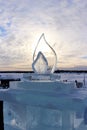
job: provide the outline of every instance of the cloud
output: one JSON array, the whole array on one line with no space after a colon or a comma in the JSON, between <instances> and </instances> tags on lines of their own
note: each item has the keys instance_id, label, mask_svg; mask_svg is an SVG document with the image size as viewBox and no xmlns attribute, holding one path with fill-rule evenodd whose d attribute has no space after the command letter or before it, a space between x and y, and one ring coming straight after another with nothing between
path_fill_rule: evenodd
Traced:
<instances>
[{"instance_id":1,"label":"cloud","mask_svg":"<svg viewBox=\"0 0 87 130\"><path fill-rule=\"evenodd\" d=\"M81 56L86 56L87 54L86 47L87 49L87 43L86 45L87 40L86 36L87 32L87 17L86 19L87 13L87 1L85 0L61 0L63 1L57 0L51 0L47 1L37 0L39 1L33 0L5 0L1 0L0 3L0 59L1 63L5 65L6 63L11 65L23 63L24 65L25 70L26 64L31 66L32 62L32 57L33 53L32 46L36 44L41 34L44 32L47 40L50 44L52 46L53 46L58 56L58 59L60 63L60 66L63 66L63 63L66 63L66 67L68 66L69 68L68 62L71 61L69 66L73 66L74 61L77 66L78 62L75 62L77 61L81 62L82 65L83 63ZM86 64L86 58L84 58L85 62L85 66ZM21 67L19 64L18 68ZM29 65L28 63L29 60ZM23 69L23 64L22 67Z\"/></svg>"},{"instance_id":2,"label":"cloud","mask_svg":"<svg viewBox=\"0 0 87 130\"><path fill-rule=\"evenodd\" d=\"M87 55L83 56L80 58L84 59L87 59Z\"/></svg>"},{"instance_id":3,"label":"cloud","mask_svg":"<svg viewBox=\"0 0 87 130\"><path fill-rule=\"evenodd\" d=\"M4 27L0 26L0 36L5 36L7 31L6 31Z\"/></svg>"}]
</instances>

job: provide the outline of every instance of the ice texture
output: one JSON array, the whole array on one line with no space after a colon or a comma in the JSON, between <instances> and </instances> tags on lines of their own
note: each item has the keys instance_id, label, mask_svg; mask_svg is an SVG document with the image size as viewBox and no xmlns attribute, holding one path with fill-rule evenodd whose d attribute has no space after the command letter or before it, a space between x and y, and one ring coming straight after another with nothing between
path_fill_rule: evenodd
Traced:
<instances>
[{"instance_id":1,"label":"ice texture","mask_svg":"<svg viewBox=\"0 0 87 130\"><path fill-rule=\"evenodd\" d=\"M39 52L37 56L32 65L32 67L35 73L38 73L41 74L39 73L43 74L47 73L48 65L48 63L45 57L42 52Z\"/></svg>"},{"instance_id":2,"label":"ice texture","mask_svg":"<svg viewBox=\"0 0 87 130\"><path fill-rule=\"evenodd\" d=\"M26 106L16 103L12 102L14 103L4 102L4 129L7 130L11 129L12 130L26 130Z\"/></svg>"},{"instance_id":3,"label":"ice texture","mask_svg":"<svg viewBox=\"0 0 87 130\"><path fill-rule=\"evenodd\" d=\"M43 49L43 45L44 45L44 47L46 47L47 50L49 50L50 49L51 52L54 55L54 58L52 62L54 64L52 65L52 69L50 70L50 73L53 73L55 70L56 69L56 65L57 65L57 56L55 50L53 49L53 47L50 46L50 44L47 41L43 32L38 41L33 54L33 63L35 59L35 56L37 51L39 49L39 51L41 51L43 54L46 50ZM47 49L48 47L49 49ZM49 53L49 51L47 53ZM47 45L45 46L45 45ZM40 46L41 46L41 47ZM40 48L39 47L40 47ZM44 50L44 51L43 50ZM49 62L48 63L49 63Z\"/></svg>"},{"instance_id":4,"label":"ice texture","mask_svg":"<svg viewBox=\"0 0 87 130\"><path fill-rule=\"evenodd\" d=\"M45 81L23 82L24 81L18 82L17 88L12 87L9 89L5 91L0 90L0 99L3 99L4 103L4 130L87 130L87 88L79 88L81 89L74 88L74 91L73 89L73 85L72 83L64 82L66 83L59 82L49 81ZM64 73L65 79L70 79L74 80L78 78L78 81L83 80L83 75L81 75L81 80L80 78L80 74L79 76L78 74L76 78L76 74L70 76L70 74L65 75ZM87 87L87 83L86 81L86 85Z\"/></svg>"},{"instance_id":5,"label":"ice texture","mask_svg":"<svg viewBox=\"0 0 87 130\"><path fill-rule=\"evenodd\" d=\"M40 130L75 130L87 130L86 120L86 116L84 119L84 111L78 110L77 108L77 112L75 109L70 109L70 107L68 106L65 108L63 104L65 104L64 98L63 97L60 103L58 103L59 107L60 108L56 109L52 108L52 104L51 103L47 106L49 107L42 107L38 105L38 106L25 104L14 102L16 103L6 102L4 104L4 109L5 107L4 114L4 121L5 125L4 129L7 130ZM79 111L80 116L78 118L77 114ZM69 105L70 105L69 101L67 105ZM61 104L62 101L62 106ZM73 104L74 106L74 101ZM80 129L81 128L83 129Z\"/></svg>"}]
</instances>

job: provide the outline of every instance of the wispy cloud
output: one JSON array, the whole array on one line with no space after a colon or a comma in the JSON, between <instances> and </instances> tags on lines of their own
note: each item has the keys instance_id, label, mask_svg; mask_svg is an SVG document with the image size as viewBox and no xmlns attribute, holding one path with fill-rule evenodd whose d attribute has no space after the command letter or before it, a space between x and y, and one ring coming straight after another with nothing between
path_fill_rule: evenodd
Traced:
<instances>
[{"instance_id":1,"label":"wispy cloud","mask_svg":"<svg viewBox=\"0 0 87 130\"><path fill-rule=\"evenodd\" d=\"M11 64L10 65L10 66L15 64L19 68L24 65L24 69L26 69L29 64L31 67L32 61L32 44L36 43L40 35L44 32L47 39L54 48L57 53L58 57L59 64L57 65L60 67L67 67L71 66L72 67L79 64L80 65L84 64L86 67L87 63L87 59L85 57L84 59L84 63L81 56L87 56L87 50L86 52L87 44L87 40L86 36L87 32L87 17L86 19L87 13L87 1L85 0L60 0L51 0L47 1L39 0L38 1L34 0L4 0L0 0L0 60L1 64L0 66L2 69L2 64L7 65ZM19 63L23 63L22 65Z\"/></svg>"}]
</instances>

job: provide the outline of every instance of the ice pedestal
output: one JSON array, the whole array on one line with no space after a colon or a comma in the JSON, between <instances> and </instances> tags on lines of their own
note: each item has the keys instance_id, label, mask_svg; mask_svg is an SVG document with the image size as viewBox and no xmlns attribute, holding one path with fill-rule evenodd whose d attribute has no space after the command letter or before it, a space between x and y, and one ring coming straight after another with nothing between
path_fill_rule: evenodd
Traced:
<instances>
[{"instance_id":1,"label":"ice pedestal","mask_svg":"<svg viewBox=\"0 0 87 130\"><path fill-rule=\"evenodd\" d=\"M8 129L15 130L74 130L80 130L79 127L83 121L81 116L81 122L76 127L75 123L77 123L74 121L76 117L75 118L76 109L77 111L79 106L79 111L85 110L80 106L78 104L76 107L76 104L69 95L71 92L73 85L72 83L66 83L50 81L30 81L28 82L19 82L17 86L17 88L13 89L12 88L7 91L3 91L1 94L4 101L4 118L5 130L10 130ZM85 126L84 128L83 126L84 130L86 130ZM65 88L65 92L64 90Z\"/></svg>"},{"instance_id":2,"label":"ice pedestal","mask_svg":"<svg viewBox=\"0 0 87 130\"><path fill-rule=\"evenodd\" d=\"M5 108L4 112L5 116L4 121L5 125L4 129L7 130L11 130L9 129L14 130L83 130L80 128L83 128L85 130L87 129L87 126L84 126L83 120L82 118L78 120L76 119L75 118L75 111L69 109L65 110L56 109L52 109L45 107L46 108L41 107L37 107L28 105L21 104L17 104L5 102L4 105ZM8 109L7 108L6 110L7 106L9 106Z\"/></svg>"},{"instance_id":3,"label":"ice pedestal","mask_svg":"<svg viewBox=\"0 0 87 130\"><path fill-rule=\"evenodd\" d=\"M73 130L72 123L71 119L69 118L73 117L72 113L68 113L68 111L66 114L66 111L62 111L57 109L51 109L47 108L37 107L26 105L25 105L21 107L19 106L22 104L16 104L16 106L13 102L13 104L7 103L4 104L5 108L7 107L7 104L10 108L4 112L6 117L9 119L5 120L7 119L4 119L5 125L5 130L10 130L8 129L15 130L68 130L66 129L71 130ZM17 110L18 106L20 107L20 111ZM12 107L15 106L14 108Z\"/></svg>"}]
</instances>

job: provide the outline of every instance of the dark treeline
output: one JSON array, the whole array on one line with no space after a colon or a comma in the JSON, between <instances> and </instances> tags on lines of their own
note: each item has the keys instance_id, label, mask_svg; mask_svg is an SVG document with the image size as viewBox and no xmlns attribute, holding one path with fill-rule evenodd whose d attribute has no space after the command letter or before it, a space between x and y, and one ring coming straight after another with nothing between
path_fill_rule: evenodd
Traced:
<instances>
[{"instance_id":1,"label":"dark treeline","mask_svg":"<svg viewBox=\"0 0 87 130\"><path fill-rule=\"evenodd\" d=\"M55 73L87 73L87 70L56 70ZM0 71L0 73L35 73L32 71Z\"/></svg>"},{"instance_id":2,"label":"dark treeline","mask_svg":"<svg viewBox=\"0 0 87 130\"><path fill-rule=\"evenodd\" d=\"M55 73L87 73L87 70L56 70Z\"/></svg>"}]
</instances>

